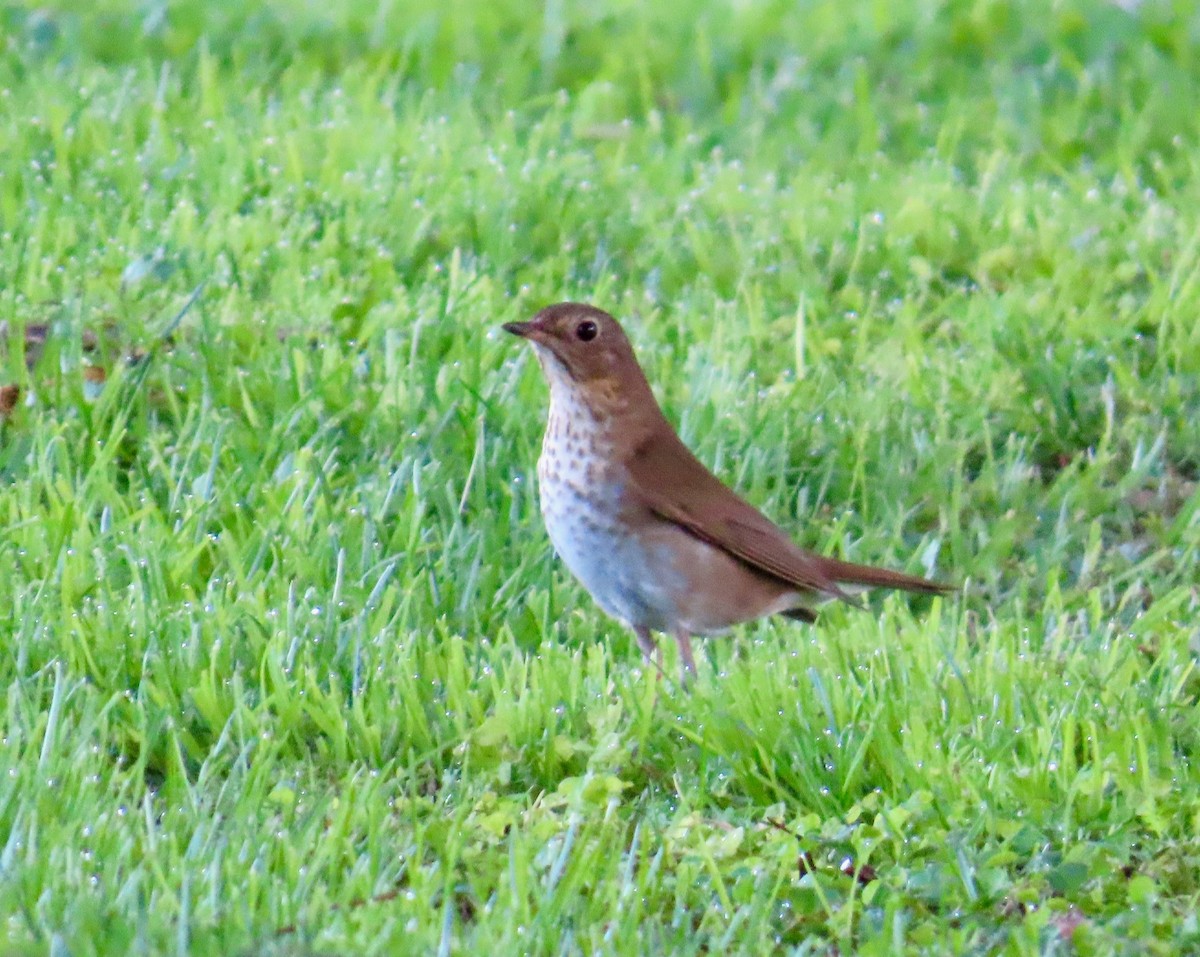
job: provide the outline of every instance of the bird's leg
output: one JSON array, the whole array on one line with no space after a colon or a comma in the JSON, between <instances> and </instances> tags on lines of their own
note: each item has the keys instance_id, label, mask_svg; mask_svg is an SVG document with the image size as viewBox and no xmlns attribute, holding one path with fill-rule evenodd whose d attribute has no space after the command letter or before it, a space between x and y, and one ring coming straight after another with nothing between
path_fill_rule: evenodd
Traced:
<instances>
[{"instance_id":1,"label":"bird's leg","mask_svg":"<svg viewBox=\"0 0 1200 957\"><path fill-rule=\"evenodd\" d=\"M689 679L695 676L697 671L691 645L691 637L688 631L682 628L675 628L674 637L679 651L681 662L681 686L685 686L689 683Z\"/></svg>"},{"instance_id":2,"label":"bird's leg","mask_svg":"<svg viewBox=\"0 0 1200 957\"><path fill-rule=\"evenodd\" d=\"M655 641L647 627L634 627L633 629L646 666L653 664L659 676L663 676L662 660L663 654L662 649Z\"/></svg>"}]
</instances>

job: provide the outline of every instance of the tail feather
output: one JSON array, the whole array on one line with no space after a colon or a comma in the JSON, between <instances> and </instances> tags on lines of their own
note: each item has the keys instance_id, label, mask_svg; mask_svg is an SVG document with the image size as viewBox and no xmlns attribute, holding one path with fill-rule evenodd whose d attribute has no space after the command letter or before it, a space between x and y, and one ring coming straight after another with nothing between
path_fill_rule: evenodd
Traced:
<instances>
[{"instance_id":1,"label":"tail feather","mask_svg":"<svg viewBox=\"0 0 1200 957\"><path fill-rule=\"evenodd\" d=\"M869 566L859 565L831 558L823 558L822 569L829 578L838 584L855 585L870 587L881 587L930 594L945 594L956 590L957 586L887 569Z\"/></svg>"},{"instance_id":2,"label":"tail feather","mask_svg":"<svg viewBox=\"0 0 1200 957\"><path fill-rule=\"evenodd\" d=\"M828 587L810 596L808 600L813 605L818 606L833 600L839 600L856 608L863 609L868 606L855 600L854 596L871 587L881 587L935 595L944 594L957 590L958 586L926 579L921 577L878 567L859 565L832 558L821 557L820 562L821 571L829 582ZM808 605L801 605L779 613L791 619L812 623L817 619L817 611Z\"/></svg>"}]
</instances>

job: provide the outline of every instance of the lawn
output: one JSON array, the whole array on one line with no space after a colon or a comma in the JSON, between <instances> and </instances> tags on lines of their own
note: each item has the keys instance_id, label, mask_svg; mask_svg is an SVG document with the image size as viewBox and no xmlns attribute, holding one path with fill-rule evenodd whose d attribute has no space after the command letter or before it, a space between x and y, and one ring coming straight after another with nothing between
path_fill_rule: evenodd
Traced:
<instances>
[{"instance_id":1,"label":"lawn","mask_svg":"<svg viewBox=\"0 0 1200 957\"><path fill-rule=\"evenodd\" d=\"M0 621L0 955L770 954L1169 954L1200 951L1200 45L1200 16L1191 2L1004 2L992 0L664 2L271 0L242 6L196 0L0 3ZM633 637L603 615L554 558L538 514L535 473L547 392L529 350L497 327L567 297L594 302L622 317L671 419L705 462L813 550L962 583L951 598L873 597L869 611L830 606L816 626L770 620L697 644L700 677L688 691L643 669Z\"/></svg>"}]
</instances>

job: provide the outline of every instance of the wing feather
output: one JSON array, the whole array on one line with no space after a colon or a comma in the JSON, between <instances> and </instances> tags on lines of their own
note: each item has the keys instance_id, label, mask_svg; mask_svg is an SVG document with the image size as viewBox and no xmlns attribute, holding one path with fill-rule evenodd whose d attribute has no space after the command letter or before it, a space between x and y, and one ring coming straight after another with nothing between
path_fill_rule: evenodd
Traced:
<instances>
[{"instance_id":1,"label":"wing feather","mask_svg":"<svg viewBox=\"0 0 1200 957\"><path fill-rule=\"evenodd\" d=\"M633 483L630 490L643 506L663 520L674 523L696 537L723 550L753 568L819 597L849 599L840 584L878 586L934 593L949 591L951 587L915 576L818 556L796 545L785 532L718 480L687 448L664 419L662 428L637 445L626 464Z\"/></svg>"}]
</instances>

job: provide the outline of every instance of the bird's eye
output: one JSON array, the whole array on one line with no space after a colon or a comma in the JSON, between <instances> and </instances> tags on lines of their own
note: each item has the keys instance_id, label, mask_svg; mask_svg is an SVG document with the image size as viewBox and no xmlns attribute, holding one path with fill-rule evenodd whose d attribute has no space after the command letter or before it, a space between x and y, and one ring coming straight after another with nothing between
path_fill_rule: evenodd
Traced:
<instances>
[{"instance_id":1,"label":"bird's eye","mask_svg":"<svg viewBox=\"0 0 1200 957\"><path fill-rule=\"evenodd\" d=\"M592 341L598 333L598 328L595 322L587 320L578 324L575 331L577 338L584 342Z\"/></svg>"}]
</instances>

